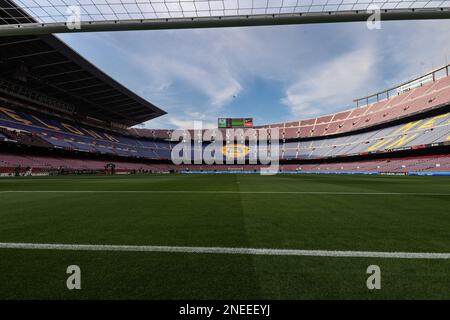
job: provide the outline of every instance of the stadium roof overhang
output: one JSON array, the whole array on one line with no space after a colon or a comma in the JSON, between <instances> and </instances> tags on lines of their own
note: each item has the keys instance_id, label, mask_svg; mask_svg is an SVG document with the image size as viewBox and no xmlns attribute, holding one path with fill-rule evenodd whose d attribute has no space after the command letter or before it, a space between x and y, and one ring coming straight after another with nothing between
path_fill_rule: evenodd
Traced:
<instances>
[{"instance_id":1,"label":"stadium roof overhang","mask_svg":"<svg viewBox=\"0 0 450 320\"><path fill-rule=\"evenodd\" d=\"M0 12L4 11L2 19L7 22L0 26L0 35L28 35L73 32L132 30L171 29L249 26L363 21L367 21L377 10L382 20L450 19L450 1L446 0L429 1L417 0L251 0L88 0L71 0L67 1L53 0L0 0ZM8 7L17 6L29 16L25 19L18 13Z\"/></svg>"},{"instance_id":2,"label":"stadium roof overhang","mask_svg":"<svg viewBox=\"0 0 450 320\"><path fill-rule=\"evenodd\" d=\"M163 115L165 112L132 92L114 80L78 54L63 42L52 35L32 36L20 36L0 37L0 80L11 81L37 92L41 93L53 99L72 107L77 113L105 121L131 126ZM22 11L16 9L16 16L22 15L21 21L28 21L29 17ZM6 13L0 11L0 24L6 21L1 19ZM6 4L5 0L0 0L2 7Z\"/></svg>"}]
</instances>

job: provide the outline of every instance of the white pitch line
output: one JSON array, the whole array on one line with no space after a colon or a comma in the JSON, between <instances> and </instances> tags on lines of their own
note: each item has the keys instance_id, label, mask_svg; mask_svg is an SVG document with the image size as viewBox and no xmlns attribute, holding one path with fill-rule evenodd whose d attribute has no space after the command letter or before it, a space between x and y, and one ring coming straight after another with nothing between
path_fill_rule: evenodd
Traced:
<instances>
[{"instance_id":1,"label":"white pitch line","mask_svg":"<svg viewBox=\"0 0 450 320\"><path fill-rule=\"evenodd\" d=\"M5 190L0 192L0 194L15 193L122 193L163 194L288 194L311 195L388 195L411 196L421 196L425 195L436 196L450 196L450 193L430 193L408 192L350 192L316 191L230 191L218 190L214 191L210 190Z\"/></svg>"},{"instance_id":2,"label":"white pitch line","mask_svg":"<svg viewBox=\"0 0 450 320\"><path fill-rule=\"evenodd\" d=\"M209 254L229 254L252 255L281 256L299 256L322 257L342 257L365 258L386 258L409 259L437 259L446 260L450 259L450 253L400 252L381 252L359 251L341 251L319 250L276 249L250 248L205 247L158 246L120 245L97 245L75 244L55 244L11 243L0 243L0 249L49 250L89 251L103 251L126 252L155 252L178 253Z\"/></svg>"}]
</instances>

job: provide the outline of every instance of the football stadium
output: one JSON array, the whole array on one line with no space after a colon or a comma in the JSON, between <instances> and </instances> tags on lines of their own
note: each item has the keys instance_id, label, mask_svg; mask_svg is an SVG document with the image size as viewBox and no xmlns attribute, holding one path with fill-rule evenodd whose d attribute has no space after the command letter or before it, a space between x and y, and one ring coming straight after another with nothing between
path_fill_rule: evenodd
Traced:
<instances>
[{"instance_id":1,"label":"football stadium","mask_svg":"<svg viewBox=\"0 0 450 320\"><path fill-rule=\"evenodd\" d=\"M366 12L368 4L340 2L300 5L300 1L264 1L262 8L250 1L233 0L239 7L229 9L229 1L129 1L73 1L0 1L0 299L122 299L181 300L214 299L243 300L352 299L450 299L450 63L416 72L416 76L388 82L371 93L361 92L343 108L284 121L260 122L250 116L226 117L217 113L215 128L205 128L198 122L187 128L152 128L152 122L170 113L99 68L52 33L139 30L177 29L266 26L365 21L371 15ZM449 2L410 2L407 7L383 1L382 14L388 20L449 19ZM83 10L79 30L68 29L66 6L79 4Z\"/></svg>"}]
</instances>

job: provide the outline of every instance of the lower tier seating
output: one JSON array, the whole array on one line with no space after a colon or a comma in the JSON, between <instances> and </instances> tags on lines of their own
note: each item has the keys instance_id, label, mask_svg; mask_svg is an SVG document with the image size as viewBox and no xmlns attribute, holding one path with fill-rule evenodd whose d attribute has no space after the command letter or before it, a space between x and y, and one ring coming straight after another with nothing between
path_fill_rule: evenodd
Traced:
<instances>
[{"instance_id":1,"label":"lower tier seating","mask_svg":"<svg viewBox=\"0 0 450 320\"><path fill-rule=\"evenodd\" d=\"M2 152L0 155L0 173L14 173L19 166L21 171L31 168L33 172L49 172L62 169L69 170L95 170L100 171L105 170L106 164L113 163L117 172L146 171L156 172L179 171L251 171L258 170L262 167L258 165L181 165L177 166L172 164L156 164L122 161L83 159L62 157L34 156L28 155ZM280 165L280 171L285 172L289 171L302 172L365 172L369 173L376 172L402 173L411 172L450 172L450 154L446 155L441 155L386 159L336 163L314 164L296 164Z\"/></svg>"}]
</instances>

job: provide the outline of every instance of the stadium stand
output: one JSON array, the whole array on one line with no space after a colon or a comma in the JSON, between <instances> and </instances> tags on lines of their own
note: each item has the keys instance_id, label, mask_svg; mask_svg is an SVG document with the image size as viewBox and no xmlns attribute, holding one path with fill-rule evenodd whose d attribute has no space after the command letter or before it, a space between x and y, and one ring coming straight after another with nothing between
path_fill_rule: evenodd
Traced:
<instances>
[{"instance_id":1,"label":"stadium stand","mask_svg":"<svg viewBox=\"0 0 450 320\"><path fill-rule=\"evenodd\" d=\"M280 172L317 173L403 173L450 172L450 155L435 155L431 156L410 157L397 159L393 158L378 160L313 164L292 164L282 165ZM104 171L106 166L112 161L72 158L57 156L52 157L44 156L34 156L12 153L2 153L2 157L0 161L0 173L10 175L14 174L17 167L21 167L20 172L25 172L25 168L33 168L33 172L44 173L57 173L60 169L69 172L94 171L99 172ZM243 171L247 172L252 171L257 172L261 167L261 165L182 165L178 166L171 164L137 163L120 160L115 160L114 164L117 173L142 172L150 172L154 173L169 172L197 172L202 171L215 172L224 172L229 171L236 172Z\"/></svg>"},{"instance_id":2,"label":"stadium stand","mask_svg":"<svg viewBox=\"0 0 450 320\"><path fill-rule=\"evenodd\" d=\"M8 130L7 128L0 127L0 131L5 140L12 141L24 145L32 146L47 147L52 147L51 143L47 143L44 139L40 138L37 134L23 131L12 130Z\"/></svg>"},{"instance_id":3,"label":"stadium stand","mask_svg":"<svg viewBox=\"0 0 450 320\"><path fill-rule=\"evenodd\" d=\"M420 172L450 172L450 156L446 155L441 155L439 156L431 156L415 157L396 159L389 159L365 161L361 161L346 163L331 163L313 164L291 165L286 165L282 167L282 170L287 171L329 173L340 173L344 172L355 173L375 173L379 172L384 173L397 173Z\"/></svg>"},{"instance_id":4,"label":"stadium stand","mask_svg":"<svg viewBox=\"0 0 450 320\"><path fill-rule=\"evenodd\" d=\"M22 144L71 150L100 154L109 154L119 156L152 159L160 159L169 160L174 142L161 140L156 137L150 138L140 138L110 133L79 125L48 118L6 108L0 108L0 132L12 142ZM281 144L281 159L316 159L386 151L440 144L446 144L449 140L448 134L450 130L450 113L444 113L429 117L362 133L349 134L337 137L329 137L325 135L319 139L292 142L288 140Z\"/></svg>"},{"instance_id":5,"label":"stadium stand","mask_svg":"<svg viewBox=\"0 0 450 320\"><path fill-rule=\"evenodd\" d=\"M405 93L400 94L391 98L362 107L344 111L331 115L324 116L317 118L268 126L272 128L276 127L280 128L281 136L286 139L304 138L311 137L318 137L331 135L348 132L370 127L379 124L399 119L446 105L450 100L450 77L445 77L434 82L425 84L418 88Z\"/></svg>"},{"instance_id":6,"label":"stadium stand","mask_svg":"<svg viewBox=\"0 0 450 320\"><path fill-rule=\"evenodd\" d=\"M101 130L48 118L44 116L31 114L6 108L0 107L0 129L3 129L2 133L10 136L11 140L21 143L45 146L85 152L98 153L107 153L122 156L139 157L153 159L166 159L170 158L170 142L162 142L151 140L147 140L107 133ZM18 131L22 137L27 137L27 141L17 141L18 135Z\"/></svg>"},{"instance_id":7,"label":"stadium stand","mask_svg":"<svg viewBox=\"0 0 450 320\"><path fill-rule=\"evenodd\" d=\"M30 167L39 172L55 172L59 170L74 171L84 171L94 170L103 171L110 161L106 161L90 159L71 158L58 156L51 157L45 156L30 155L3 152L0 162L1 173L13 173L17 167L24 168ZM136 163L114 160L116 172L130 172L134 171L139 172L164 172L170 170L169 166L160 165L156 164Z\"/></svg>"},{"instance_id":8,"label":"stadium stand","mask_svg":"<svg viewBox=\"0 0 450 320\"><path fill-rule=\"evenodd\" d=\"M293 159L320 158L342 156L372 152L379 152L406 148L419 147L423 147L434 144L443 144L449 141L448 135L450 131L450 114L446 113L440 115L419 120L403 124L359 134L355 134L342 137L300 142L288 142L283 145L282 156L285 159Z\"/></svg>"},{"instance_id":9,"label":"stadium stand","mask_svg":"<svg viewBox=\"0 0 450 320\"><path fill-rule=\"evenodd\" d=\"M259 165L186 165L174 166L171 162L171 152L177 141L170 141L173 130L133 128L133 126L165 114L163 110L146 101L112 79L52 35L40 36L28 36L0 37L2 74L0 78L0 167L3 173L31 168L36 172L74 170L102 172L109 163L115 163L116 172L147 171L252 171L260 169ZM416 172L448 171L448 158L450 143L450 64L393 88L355 100L356 107L321 117L257 126L258 135L273 129L280 132L280 159L283 171L302 172ZM217 129L214 139L220 134L227 140L226 131ZM14 13L26 20L26 14L20 10ZM188 130L194 140L193 130ZM398 155L409 158L400 159Z\"/></svg>"},{"instance_id":10,"label":"stadium stand","mask_svg":"<svg viewBox=\"0 0 450 320\"><path fill-rule=\"evenodd\" d=\"M450 78L448 75L448 66L437 69L431 73L434 78L427 78L429 74L419 77L432 80L420 82L418 87L414 87L403 92L395 92L389 96L389 92L402 86L398 86L392 89L375 94L377 96L384 94L388 96L385 99L359 107L350 109L333 114L314 118L275 124L271 124L254 127L260 129L278 128L280 131L280 137L284 139L296 139L337 135L360 130L419 114L448 105L450 101ZM143 137L150 137L164 139L170 139L172 130L162 130L130 129L133 134ZM445 71L441 78L436 79L434 74L440 71Z\"/></svg>"},{"instance_id":11,"label":"stadium stand","mask_svg":"<svg viewBox=\"0 0 450 320\"><path fill-rule=\"evenodd\" d=\"M152 160L170 160L174 142L164 139L169 131L162 130L131 129L122 134L107 132L101 128L95 128L56 118L11 108L0 107L0 132L2 140L15 144L101 155L107 154L111 156ZM351 130L345 135L332 135L324 134L320 137L298 138L294 141L285 139L281 144L280 159L288 161L311 159L322 159L369 154L449 145L450 137L450 113L445 110L431 116L425 116L426 107L420 118L394 125L390 125L363 132L355 132ZM25 157L2 154L3 168L12 168L18 166L54 170L62 168L73 170L102 170L106 166L104 161L49 158ZM403 169L424 171L435 169L440 172L447 166L431 166L407 165L403 167L389 163L358 163L352 166L335 165L326 167L318 165L309 165L305 167L296 166L294 171L307 172L311 171L356 172L360 170L369 172L386 170L393 172L405 172ZM148 164L127 163L120 160L117 171L195 171L195 168L188 167L184 170L168 165L155 167ZM314 125L318 126L342 113L314 119ZM298 123L313 123L313 120L305 120ZM446 88L444 97L450 92L450 88ZM220 170L220 167L210 167L210 170ZM346 113L353 114L358 108ZM415 89L408 94L415 93ZM250 171L255 169L247 167Z\"/></svg>"}]
</instances>

